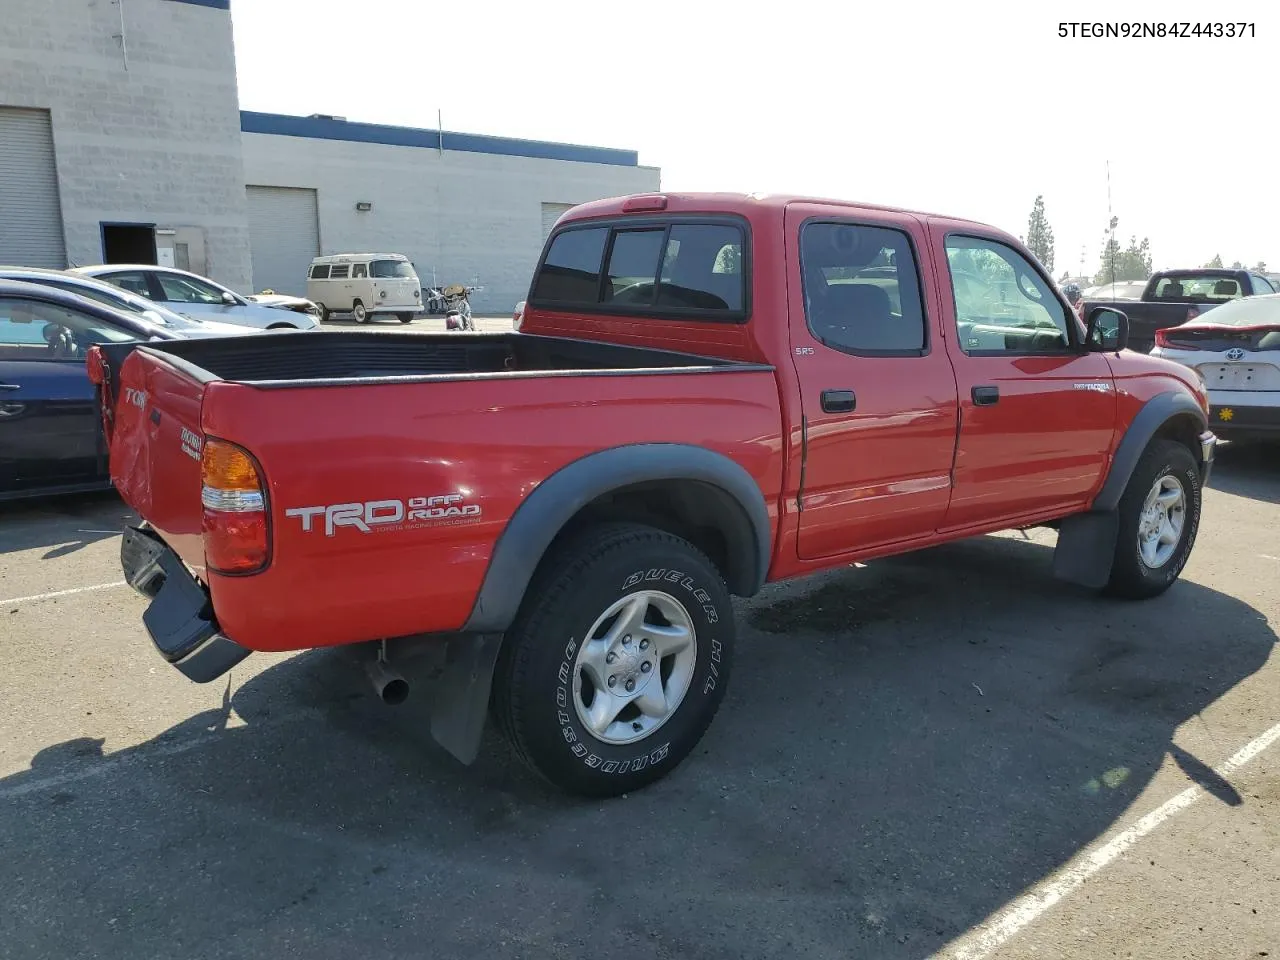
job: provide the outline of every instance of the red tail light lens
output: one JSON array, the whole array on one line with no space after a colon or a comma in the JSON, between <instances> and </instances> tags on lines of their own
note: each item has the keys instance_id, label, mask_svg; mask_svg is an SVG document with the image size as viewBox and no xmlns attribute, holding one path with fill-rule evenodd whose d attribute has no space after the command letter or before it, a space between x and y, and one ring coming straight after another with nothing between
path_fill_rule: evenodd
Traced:
<instances>
[{"instance_id":1,"label":"red tail light lens","mask_svg":"<svg viewBox=\"0 0 1280 960\"><path fill-rule=\"evenodd\" d=\"M265 489L256 463L249 453L236 445L216 439L205 439L202 452L202 525L207 566L213 571L226 574L245 574L260 571L269 562L269 530Z\"/></svg>"},{"instance_id":2,"label":"red tail light lens","mask_svg":"<svg viewBox=\"0 0 1280 960\"><path fill-rule=\"evenodd\" d=\"M1167 335L1169 331L1166 329L1160 329L1155 332L1154 338L1155 346L1166 348L1170 346Z\"/></svg>"}]
</instances>

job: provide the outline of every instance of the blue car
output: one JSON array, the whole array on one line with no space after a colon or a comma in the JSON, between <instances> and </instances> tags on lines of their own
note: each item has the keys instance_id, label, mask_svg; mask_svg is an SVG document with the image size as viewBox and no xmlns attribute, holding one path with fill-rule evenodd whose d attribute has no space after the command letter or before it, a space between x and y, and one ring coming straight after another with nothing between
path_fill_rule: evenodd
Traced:
<instances>
[{"instance_id":1,"label":"blue car","mask_svg":"<svg viewBox=\"0 0 1280 960\"><path fill-rule=\"evenodd\" d=\"M85 370L87 352L95 343L184 338L176 331L51 286L0 279L0 501L32 496L90 491L110 487L106 451L94 389Z\"/></svg>"}]
</instances>

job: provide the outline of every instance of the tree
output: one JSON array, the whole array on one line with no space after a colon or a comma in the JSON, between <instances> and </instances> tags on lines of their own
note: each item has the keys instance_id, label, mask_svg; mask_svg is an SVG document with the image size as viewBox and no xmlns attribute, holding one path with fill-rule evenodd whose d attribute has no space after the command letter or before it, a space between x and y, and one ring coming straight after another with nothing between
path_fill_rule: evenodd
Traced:
<instances>
[{"instance_id":1,"label":"tree","mask_svg":"<svg viewBox=\"0 0 1280 960\"><path fill-rule=\"evenodd\" d=\"M1265 274L1267 266L1265 261L1259 260L1253 268L1254 272L1261 274Z\"/></svg>"},{"instance_id":2,"label":"tree","mask_svg":"<svg viewBox=\"0 0 1280 960\"><path fill-rule=\"evenodd\" d=\"M1223 268L1223 263L1220 254L1215 254L1215 256L1209 261L1204 264L1204 268Z\"/></svg>"},{"instance_id":3,"label":"tree","mask_svg":"<svg viewBox=\"0 0 1280 960\"><path fill-rule=\"evenodd\" d=\"M1123 250L1113 236L1108 239L1103 251L1101 268L1095 278L1095 283L1099 285L1114 282L1144 280L1149 279L1152 271L1152 259L1149 247L1149 239L1144 237L1140 243L1135 236L1131 236L1128 247Z\"/></svg>"},{"instance_id":4,"label":"tree","mask_svg":"<svg viewBox=\"0 0 1280 960\"><path fill-rule=\"evenodd\" d=\"M1245 269L1243 264L1239 260L1235 260L1231 265L1231 269L1236 270L1241 270Z\"/></svg>"},{"instance_id":5,"label":"tree","mask_svg":"<svg viewBox=\"0 0 1280 960\"><path fill-rule=\"evenodd\" d=\"M1037 195L1029 219L1027 234L1023 241L1048 272L1052 273L1055 256L1054 234L1045 214L1043 195Z\"/></svg>"}]
</instances>

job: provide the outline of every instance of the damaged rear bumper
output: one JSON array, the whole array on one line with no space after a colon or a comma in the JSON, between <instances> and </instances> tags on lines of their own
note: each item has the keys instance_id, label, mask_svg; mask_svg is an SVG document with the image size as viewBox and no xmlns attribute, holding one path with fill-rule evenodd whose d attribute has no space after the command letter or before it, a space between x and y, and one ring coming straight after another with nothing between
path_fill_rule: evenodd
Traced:
<instances>
[{"instance_id":1,"label":"damaged rear bumper","mask_svg":"<svg viewBox=\"0 0 1280 960\"><path fill-rule=\"evenodd\" d=\"M121 563L126 582L151 602L142 616L144 625L156 649L165 660L194 682L205 683L217 679L246 658L251 651L222 634L214 618L207 588L194 577L176 554L154 533L143 527L130 527L125 530L121 547Z\"/></svg>"}]
</instances>

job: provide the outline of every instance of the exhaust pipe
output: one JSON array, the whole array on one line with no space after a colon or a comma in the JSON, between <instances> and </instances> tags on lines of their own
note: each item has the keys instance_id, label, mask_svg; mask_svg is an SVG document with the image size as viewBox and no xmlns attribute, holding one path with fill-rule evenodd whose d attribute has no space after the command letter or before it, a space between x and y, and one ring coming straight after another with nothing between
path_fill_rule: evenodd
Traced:
<instances>
[{"instance_id":1,"label":"exhaust pipe","mask_svg":"<svg viewBox=\"0 0 1280 960\"><path fill-rule=\"evenodd\" d=\"M390 668L386 662L380 658L373 658L365 662L365 670L378 696L384 704L391 706L402 704L409 696L409 684L404 677Z\"/></svg>"}]
</instances>

